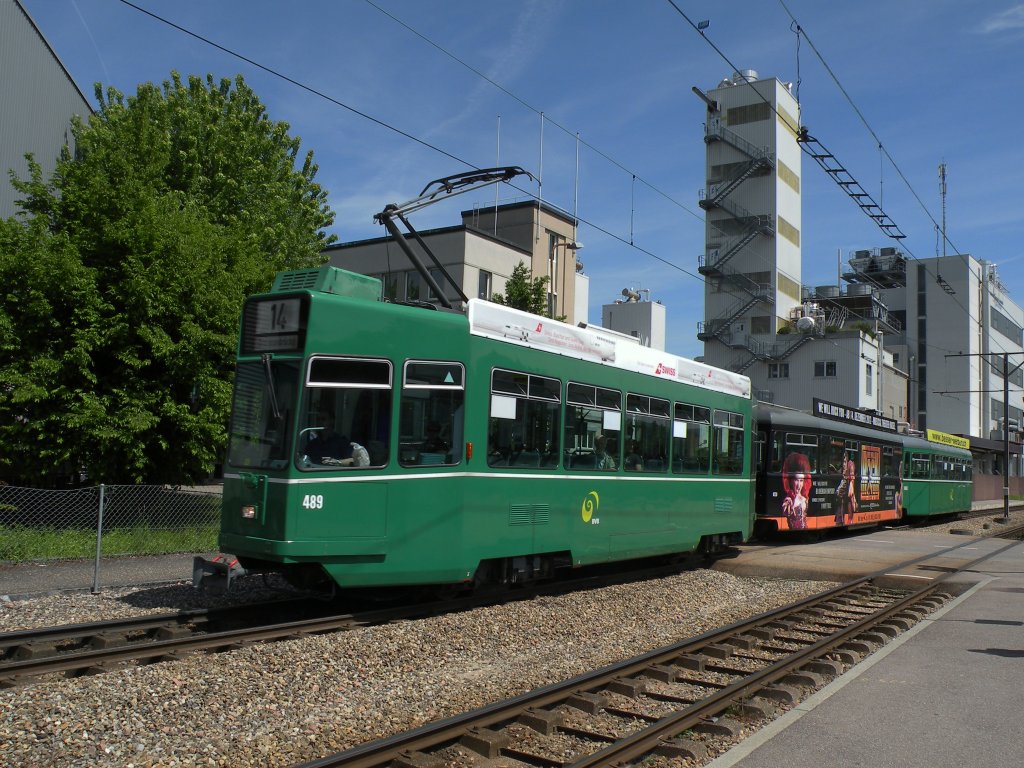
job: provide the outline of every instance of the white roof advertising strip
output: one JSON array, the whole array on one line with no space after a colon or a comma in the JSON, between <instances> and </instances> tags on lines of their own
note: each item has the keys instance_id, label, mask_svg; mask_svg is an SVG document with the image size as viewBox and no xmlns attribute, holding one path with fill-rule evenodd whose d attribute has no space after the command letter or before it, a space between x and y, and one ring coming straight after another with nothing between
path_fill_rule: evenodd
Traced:
<instances>
[{"instance_id":1,"label":"white roof advertising strip","mask_svg":"<svg viewBox=\"0 0 1024 768\"><path fill-rule=\"evenodd\" d=\"M469 331L475 335L654 376L746 398L750 398L751 388L748 377L654 349L590 328L581 328L483 300L471 299L468 304Z\"/></svg>"}]
</instances>

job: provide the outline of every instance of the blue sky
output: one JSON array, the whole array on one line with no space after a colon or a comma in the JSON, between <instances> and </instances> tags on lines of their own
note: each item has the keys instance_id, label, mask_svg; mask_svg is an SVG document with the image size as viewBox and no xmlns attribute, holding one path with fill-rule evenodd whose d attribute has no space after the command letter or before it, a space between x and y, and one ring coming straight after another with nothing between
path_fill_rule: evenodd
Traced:
<instances>
[{"instance_id":1,"label":"blue sky","mask_svg":"<svg viewBox=\"0 0 1024 768\"><path fill-rule=\"evenodd\" d=\"M314 154L336 218L333 231L343 241L383 235L371 217L388 203L411 199L432 179L476 168L516 164L543 178L543 199L580 216L581 259L591 280L590 320L600 322L600 306L617 298L624 287L644 288L668 307L668 350L691 357L703 352L695 333L703 312L703 288L696 266L703 247L703 216L697 202L704 183L703 106L690 88L712 89L736 67L794 82L801 103L801 121L839 160L907 236L901 245L912 259L941 254L935 223L942 221L937 166L947 164L947 253L968 253L995 263L1016 301L1024 304L1024 202L1018 169L1024 168L1024 145L1017 132L1024 123L1024 3L1004 0L833 3L819 0L634 0L309 0L305 2L135 0L135 4L331 98L325 99L167 25L118 0L21 0L87 98L97 81L130 95L141 82L166 80L170 73L246 77L274 119L284 121ZM852 250L894 245L809 157L803 162L803 284L834 284ZM491 188L427 208L410 219L418 229L458 224L461 209L495 204ZM517 190L503 185L498 200L507 203L537 192L536 183ZM710 21L703 39L689 22Z\"/></svg>"}]
</instances>

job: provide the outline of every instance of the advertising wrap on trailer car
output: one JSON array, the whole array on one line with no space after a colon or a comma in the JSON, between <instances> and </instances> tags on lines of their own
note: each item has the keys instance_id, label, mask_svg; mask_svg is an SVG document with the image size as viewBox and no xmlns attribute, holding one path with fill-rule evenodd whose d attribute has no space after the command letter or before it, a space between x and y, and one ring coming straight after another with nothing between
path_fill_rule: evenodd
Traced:
<instances>
[{"instance_id":1,"label":"advertising wrap on trailer car","mask_svg":"<svg viewBox=\"0 0 1024 768\"><path fill-rule=\"evenodd\" d=\"M819 418L800 412L759 404L756 409L758 435L756 442L758 528L763 531L807 530L872 524L901 518L902 462L902 442L899 435Z\"/></svg>"}]
</instances>

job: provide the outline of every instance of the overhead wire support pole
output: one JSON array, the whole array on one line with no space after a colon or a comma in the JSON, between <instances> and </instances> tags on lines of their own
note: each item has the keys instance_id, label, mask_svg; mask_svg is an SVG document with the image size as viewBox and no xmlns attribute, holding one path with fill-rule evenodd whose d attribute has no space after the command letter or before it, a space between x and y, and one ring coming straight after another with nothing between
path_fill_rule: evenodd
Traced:
<instances>
[{"instance_id":1,"label":"overhead wire support pole","mask_svg":"<svg viewBox=\"0 0 1024 768\"><path fill-rule=\"evenodd\" d=\"M963 353L945 355L946 358L955 357L980 357L1001 356L1003 363L1003 417L1002 421L1003 449L1003 523L1009 523L1009 490L1010 462L1009 439L1009 377L1024 365L1023 361L1010 369L1008 357L1012 354L1024 354L1020 352L1007 352L976 353L969 354Z\"/></svg>"}]
</instances>

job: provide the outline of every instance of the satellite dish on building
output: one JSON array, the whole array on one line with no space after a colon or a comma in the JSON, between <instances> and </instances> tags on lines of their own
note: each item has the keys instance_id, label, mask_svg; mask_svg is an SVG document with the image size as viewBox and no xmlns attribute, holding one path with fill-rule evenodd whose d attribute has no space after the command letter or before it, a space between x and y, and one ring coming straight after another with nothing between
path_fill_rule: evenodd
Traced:
<instances>
[{"instance_id":1,"label":"satellite dish on building","mask_svg":"<svg viewBox=\"0 0 1024 768\"><path fill-rule=\"evenodd\" d=\"M799 332L806 333L814 330L815 326L815 318L808 316L803 316L798 319L796 324Z\"/></svg>"}]
</instances>

